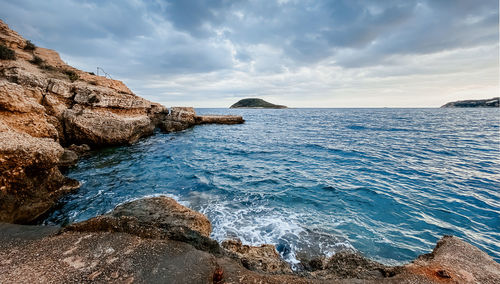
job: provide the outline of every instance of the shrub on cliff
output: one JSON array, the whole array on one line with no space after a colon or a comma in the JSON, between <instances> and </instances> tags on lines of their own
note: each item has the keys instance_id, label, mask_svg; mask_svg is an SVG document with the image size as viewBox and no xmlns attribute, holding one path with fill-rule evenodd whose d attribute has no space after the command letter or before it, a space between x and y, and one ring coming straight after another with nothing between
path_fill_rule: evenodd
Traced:
<instances>
[{"instance_id":1,"label":"shrub on cliff","mask_svg":"<svg viewBox=\"0 0 500 284\"><path fill-rule=\"evenodd\" d=\"M29 61L30 63L40 66L44 63L44 60L41 58L35 55L34 55L33 59Z\"/></svg>"},{"instance_id":2,"label":"shrub on cliff","mask_svg":"<svg viewBox=\"0 0 500 284\"><path fill-rule=\"evenodd\" d=\"M9 48L4 45L0 44L0 60L15 60L15 54L14 50L13 50Z\"/></svg>"},{"instance_id":3,"label":"shrub on cliff","mask_svg":"<svg viewBox=\"0 0 500 284\"><path fill-rule=\"evenodd\" d=\"M31 42L30 40L26 40L25 45L23 49L28 51L32 51L36 49L36 45Z\"/></svg>"},{"instance_id":4,"label":"shrub on cliff","mask_svg":"<svg viewBox=\"0 0 500 284\"><path fill-rule=\"evenodd\" d=\"M79 79L79 75L75 72L71 70L65 70L64 72L69 78L71 82L73 82Z\"/></svg>"}]
</instances>

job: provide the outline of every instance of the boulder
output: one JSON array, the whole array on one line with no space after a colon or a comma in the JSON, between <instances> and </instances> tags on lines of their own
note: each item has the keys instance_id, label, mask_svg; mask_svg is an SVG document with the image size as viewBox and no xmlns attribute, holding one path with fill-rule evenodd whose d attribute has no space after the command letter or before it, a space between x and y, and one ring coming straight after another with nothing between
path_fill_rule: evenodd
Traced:
<instances>
[{"instance_id":1,"label":"boulder","mask_svg":"<svg viewBox=\"0 0 500 284\"><path fill-rule=\"evenodd\" d=\"M220 253L220 248L217 242L209 238L211 231L211 225L209 220L202 214L181 205L171 198L165 197L154 197L137 200L117 206L114 210L107 214L93 218L83 222L70 225L65 229L72 231L102 231L123 232L147 238L160 239L168 239L186 242L201 250L208 251L215 253Z\"/></svg>"},{"instance_id":2,"label":"boulder","mask_svg":"<svg viewBox=\"0 0 500 284\"><path fill-rule=\"evenodd\" d=\"M67 149L72 151L76 153L78 156L79 157L87 156L90 153L88 152L92 149L86 144L77 145L75 144L71 144Z\"/></svg>"},{"instance_id":3,"label":"boulder","mask_svg":"<svg viewBox=\"0 0 500 284\"><path fill-rule=\"evenodd\" d=\"M291 273L292 271L289 264L282 259L276 250L274 245L265 244L260 246L253 246L243 245L239 239L234 240L226 240L220 245L230 253L234 258L239 259L245 268L254 271L270 273Z\"/></svg>"},{"instance_id":4,"label":"boulder","mask_svg":"<svg viewBox=\"0 0 500 284\"><path fill-rule=\"evenodd\" d=\"M68 149L64 149L64 151L59 160L59 167L65 168L73 166L77 163L78 159L79 158L77 153L73 151Z\"/></svg>"},{"instance_id":5,"label":"boulder","mask_svg":"<svg viewBox=\"0 0 500 284\"><path fill-rule=\"evenodd\" d=\"M496 262L487 254L476 247L454 236L443 236L438 242L432 253L422 255L412 262L404 267L406 269L402 276L410 274L422 276L430 281L438 283L500 283L500 264Z\"/></svg>"}]
</instances>

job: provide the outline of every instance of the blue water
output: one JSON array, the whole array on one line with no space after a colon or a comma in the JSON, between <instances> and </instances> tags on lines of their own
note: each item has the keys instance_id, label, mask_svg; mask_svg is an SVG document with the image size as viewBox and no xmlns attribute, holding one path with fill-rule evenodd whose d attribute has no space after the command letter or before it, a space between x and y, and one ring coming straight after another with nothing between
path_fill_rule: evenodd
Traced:
<instances>
[{"instance_id":1,"label":"blue water","mask_svg":"<svg viewBox=\"0 0 500 284\"><path fill-rule=\"evenodd\" d=\"M288 109L284 110L198 109L198 113L240 114L247 120L243 125L207 125L172 134L159 134L141 140L133 146L108 148L95 152L93 156L83 160L69 172L69 176L84 182L79 191L63 200L61 207L47 219L46 223L66 223L85 220L108 211L125 201L146 196L167 195L208 216L213 226L212 237L220 241L230 237L238 237L246 244L274 243L284 258L293 264L301 253L330 255L341 249L355 249L373 259L389 264L403 263L431 250L439 238L446 234L456 235L479 247L499 261L500 255L500 109Z\"/></svg>"}]
</instances>

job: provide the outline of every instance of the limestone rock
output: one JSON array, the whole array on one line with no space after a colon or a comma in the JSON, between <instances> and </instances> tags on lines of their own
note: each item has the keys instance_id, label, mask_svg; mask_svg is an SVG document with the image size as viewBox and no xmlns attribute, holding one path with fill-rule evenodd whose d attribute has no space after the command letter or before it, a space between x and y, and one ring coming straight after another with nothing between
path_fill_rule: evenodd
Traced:
<instances>
[{"instance_id":1,"label":"limestone rock","mask_svg":"<svg viewBox=\"0 0 500 284\"><path fill-rule=\"evenodd\" d=\"M318 278L327 279L380 279L394 275L398 271L399 267L389 267L366 258L361 254L349 251L341 251L328 258L317 258L312 260L308 263L311 269L312 270L317 270L311 273L311 274Z\"/></svg>"},{"instance_id":2,"label":"limestone rock","mask_svg":"<svg viewBox=\"0 0 500 284\"><path fill-rule=\"evenodd\" d=\"M206 124L240 124L245 122L241 116L227 115L210 115L200 116L196 114L194 108L190 107L172 107L169 114L165 116L159 125L162 130L166 132L171 132L184 130L195 125Z\"/></svg>"},{"instance_id":3,"label":"limestone rock","mask_svg":"<svg viewBox=\"0 0 500 284\"><path fill-rule=\"evenodd\" d=\"M23 223L32 221L53 207L57 199L63 195L79 187L79 183L62 175L58 169L59 157L65 152L59 144L50 139L33 137L27 134L10 131L0 132L0 222L8 222Z\"/></svg>"},{"instance_id":4,"label":"limestone rock","mask_svg":"<svg viewBox=\"0 0 500 284\"><path fill-rule=\"evenodd\" d=\"M171 239L186 242L201 250L209 251L213 253L220 253L220 247L216 242L208 237L211 232L211 225L209 220L202 214L192 210L179 204L173 199L166 197L155 197L137 200L123 204L117 207L110 213L79 223L73 224L67 227L67 230L76 231L104 231L123 232L147 238L160 239Z\"/></svg>"},{"instance_id":5,"label":"limestone rock","mask_svg":"<svg viewBox=\"0 0 500 284\"><path fill-rule=\"evenodd\" d=\"M79 156L77 157L82 157L88 155L90 150L91 150L90 146L89 146L86 144L77 145L75 144L71 144L67 149L72 151L76 153Z\"/></svg>"},{"instance_id":6,"label":"limestone rock","mask_svg":"<svg viewBox=\"0 0 500 284\"><path fill-rule=\"evenodd\" d=\"M155 126L147 115L131 116L119 115L107 110L89 109L75 106L71 109L66 110L63 114L67 140L79 144L86 144L94 146L129 144L136 142L140 138L153 133Z\"/></svg>"},{"instance_id":7,"label":"limestone rock","mask_svg":"<svg viewBox=\"0 0 500 284\"><path fill-rule=\"evenodd\" d=\"M205 115L203 116L196 116L195 118L196 120L196 124L241 124L245 122L241 116L229 115Z\"/></svg>"},{"instance_id":8,"label":"limestone rock","mask_svg":"<svg viewBox=\"0 0 500 284\"><path fill-rule=\"evenodd\" d=\"M251 270L269 273L291 273L290 265L282 259L276 250L274 245L265 244L260 246L253 246L243 245L240 240L227 240L221 243L223 248L230 252L234 257L240 260L244 267Z\"/></svg>"},{"instance_id":9,"label":"limestone rock","mask_svg":"<svg viewBox=\"0 0 500 284\"><path fill-rule=\"evenodd\" d=\"M500 264L496 262L488 255L476 247L463 241L460 238L451 236L444 236L437 244L433 251L429 254L422 255L413 262L405 266L406 272L408 274L420 275L433 282L460 283L500 283Z\"/></svg>"},{"instance_id":10,"label":"limestone rock","mask_svg":"<svg viewBox=\"0 0 500 284\"><path fill-rule=\"evenodd\" d=\"M64 151L59 160L58 166L64 168L73 166L77 163L78 159L78 157L77 153L73 151L68 149L64 149Z\"/></svg>"}]
</instances>

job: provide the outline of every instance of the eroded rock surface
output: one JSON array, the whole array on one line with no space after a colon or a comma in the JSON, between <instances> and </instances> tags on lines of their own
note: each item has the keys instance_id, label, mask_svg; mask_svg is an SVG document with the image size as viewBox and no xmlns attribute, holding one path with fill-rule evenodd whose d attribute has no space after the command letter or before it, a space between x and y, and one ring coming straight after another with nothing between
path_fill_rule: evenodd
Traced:
<instances>
[{"instance_id":1,"label":"eroded rock surface","mask_svg":"<svg viewBox=\"0 0 500 284\"><path fill-rule=\"evenodd\" d=\"M243 245L240 240L226 240L220 245L234 255L235 258L240 260L244 267L254 271L274 273L291 273L292 271L289 264L282 259L276 250L274 245L265 244L260 246L253 246Z\"/></svg>"},{"instance_id":2,"label":"eroded rock surface","mask_svg":"<svg viewBox=\"0 0 500 284\"><path fill-rule=\"evenodd\" d=\"M156 197L131 202L119 206L112 212L69 227L60 231L57 227L31 226L0 224L0 283L66 283L70 282L153 283L500 283L500 265L483 252L458 238L446 236L440 240L432 253L423 255L405 266L391 267L372 261L352 252L340 252L329 258L319 258L315 271L293 272L280 258L273 246L267 245L256 247L243 245L238 241L227 241L223 243L224 251L208 250L192 240L193 231L202 240L210 232L209 221L201 214L177 204L174 200L164 197Z\"/></svg>"},{"instance_id":3,"label":"eroded rock surface","mask_svg":"<svg viewBox=\"0 0 500 284\"><path fill-rule=\"evenodd\" d=\"M119 206L109 213L86 221L68 226L65 230L74 231L88 231L95 232L99 231L124 232L146 238L161 239L169 239L181 241L188 243L201 250L209 251L215 254L221 254L221 249L217 242L209 238L211 231L211 225L208 219L202 214L181 205L171 198L165 197L154 197L133 201Z\"/></svg>"},{"instance_id":4,"label":"eroded rock surface","mask_svg":"<svg viewBox=\"0 0 500 284\"><path fill-rule=\"evenodd\" d=\"M123 82L92 74L73 68L62 61L57 52L39 47L32 50L24 50L27 41L0 20L0 44L12 49L15 53L15 60L0 60L0 132L3 138L12 141L0 141L0 156L3 160L0 166L0 221L21 223L33 221L52 207L63 194L76 187L75 182L63 177L58 168L64 169L75 164L79 156L89 152L86 145L96 148L112 145L130 144L145 136L153 134L156 127L169 131L178 131L208 121L201 119L199 123L193 108L174 108L170 111L165 107L136 96ZM211 123L233 123L222 115L219 120L210 119ZM69 148L64 151L61 146Z\"/></svg>"},{"instance_id":5,"label":"eroded rock surface","mask_svg":"<svg viewBox=\"0 0 500 284\"><path fill-rule=\"evenodd\" d=\"M4 222L25 223L32 221L51 208L60 197L79 187L79 182L65 177L60 172L58 168L60 158L65 151L60 145L50 138L41 138L33 137L27 134L10 131L0 132L0 220Z\"/></svg>"}]
</instances>

